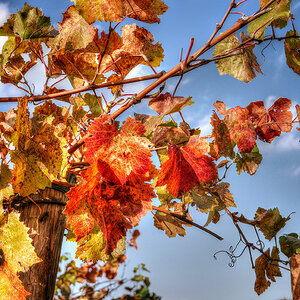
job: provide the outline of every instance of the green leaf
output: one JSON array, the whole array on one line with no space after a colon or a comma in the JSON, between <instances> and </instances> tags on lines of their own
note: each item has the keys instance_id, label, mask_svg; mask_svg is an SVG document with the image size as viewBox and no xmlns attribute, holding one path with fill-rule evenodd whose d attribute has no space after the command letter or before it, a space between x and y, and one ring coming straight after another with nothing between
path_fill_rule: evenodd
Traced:
<instances>
[{"instance_id":1,"label":"green leaf","mask_svg":"<svg viewBox=\"0 0 300 300\"><path fill-rule=\"evenodd\" d=\"M22 40L45 38L57 36L57 32L54 28L50 27L50 18L43 15L41 11L37 8L31 6L25 3L23 9L16 14L12 14L3 26L0 27L0 36L17 36L22 38Z\"/></svg>"},{"instance_id":2,"label":"green leaf","mask_svg":"<svg viewBox=\"0 0 300 300\"><path fill-rule=\"evenodd\" d=\"M290 218L290 217L285 218L280 215L278 208L271 209L267 210L263 208L259 207L257 210L254 218L256 219L258 218L256 227L257 226L264 235L266 239L270 240L284 227L286 223Z\"/></svg>"},{"instance_id":3,"label":"green leaf","mask_svg":"<svg viewBox=\"0 0 300 300\"><path fill-rule=\"evenodd\" d=\"M248 34L252 37L253 33L255 38L259 39L263 39L264 37L265 30L268 26L273 25L271 26L277 27L281 29L286 26L290 16L290 8L291 0L280 0L275 2L269 6L272 10L268 12L251 22L248 26ZM268 0L260 0L260 5L261 7L268 3Z\"/></svg>"},{"instance_id":4,"label":"green leaf","mask_svg":"<svg viewBox=\"0 0 300 300\"><path fill-rule=\"evenodd\" d=\"M201 186L197 186L194 188L189 192L188 193L190 196L194 204L195 203L197 205L197 209L202 212L204 213L208 213L218 206L218 204L217 197L214 195L212 195L202 189Z\"/></svg>"},{"instance_id":5,"label":"green leaf","mask_svg":"<svg viewBox=\"0 0 300 300\"><path fill-rule=\"evenodd\" d=\"M298 234L294 233L289 233L291 234L286 234L282 236L280 236L279 241L281 249L281 252L285 254L286 256L290 258L293 254L300 253L300 239L298 238Z\"/></svg>"},{"instance_id":6,"label":"green leaf","mask_svg":"<svg viewBox=\"0 0 300 300\"><path fill-rule=\"evenodd\" d=\"M217 67L220 75L228 74L246 83L250 81L256 77L255 71L263 74L257 61L256 57L253 52L254 46L250 46L245 44L243 48L237 50L233 50L241 45L235 33L229 36L225 39L216 45L213 55L215 56L229 54L233 54L233 56L221 59L217 61ZM241 31L241 38L243 42L249 39L249 36L245 35Z\"/></svg>"},{"instance_id":7,"label":"green leaf","mask_svg":"<svg viewBox=\"0 0 300 300\"><path fill-rule=\"evenodd\" d=\"M144 276L142 275L136 275L131 279L134 281L135 281L139 282L144 280Z\"/></svg>"},{"instance_id":8,"label":"green leaf","mask_svg":"<svg viewBox=\"0 0 300 300\"><path fill-rule=\"evenodd\" d=\"M84 93L84 101L89 107L93 117L98 117L101 115L102 111L102 107L101 102L102 99L99 95L98 98L94 95L88 94L90 93L86 93L85 95Z\"/></svg>"},{"instance_id":9,"label":"green leaf","mask_svg":"<svg viewBox=\"0 0 300 300\"><path fill-rule=\"evenodd\" d=\"M287 38L289 39L285 39L284 44L286 59L287 65L291 68L292 68L294 72L300 75L300 39L298 38ZM295 31L291 30L287 32L286 37L292 36L295 35L299 35L298 32L293 32Z\"/></svg>"},{"instance_id":10,"label":"green leaf","mask_svg":"<svg viewBox=\"0 0 300 300\"><path fill-rule=\"evenodd\" d=\"M167 185L156 187L158 177L156 177L151 184L151 185L155 190L161 204L166 204L170 203L171 200L175 198L170 194L169 194L167 189Z\"/></svg>"}]
</instances>

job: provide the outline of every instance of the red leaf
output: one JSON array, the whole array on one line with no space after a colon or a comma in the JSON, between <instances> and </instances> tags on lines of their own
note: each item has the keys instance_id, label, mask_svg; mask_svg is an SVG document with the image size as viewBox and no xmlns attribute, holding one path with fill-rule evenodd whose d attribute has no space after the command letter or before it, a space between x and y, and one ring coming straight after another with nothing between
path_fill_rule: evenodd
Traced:
<instances>
[{"instance_id":1,"label":"red leaf","mask_svg":"<svg viewBox=\"0 0 300 300\"><path fill-rule=\"evenodd\" d=\"M157 97L150 100L149 103L149 107L154 110L159 114L161 114L165 115L173 113L178 112L184 107L188 105L192 105L194 103L191 101L191 97L187 98L181 97L172 97L172 95L168 92L164 94L161 94Z\"/></svg>"},{"instance_id":2,"label":"red leaf","mask_svg":"<svg viewBox=\"0 0 300 300\"><path fill-rule=\"evenodd\" d=\"M106 253L109 254L115 249L119 240L126 235L127 229L138 224L142 216L152 209L151 199L155 197L152 187L143 181L150 179L148 177L131 174L126 183L122 185L109 182L99 181L100 175L97 171L97 163L95 162L88 170L82 173L85 183L79 184L68 192L67 195L70 199L67 203L64 213L67 215L67 225L75 233L77 241L91 232L96 224L100 227L106 242Z\"/></svg>"},{"instance_id":3,"label":"red leaf","mask_svg":"<svg viewBox=\"0 0 300 300\"><path fill-rule=\"evenodd\" d=\"M287 132L291 131L292 127L292 113L288 110L291 105L291 100L284 98L277 99L270 109L267 111L262 101L253 102L248 105L247 108L251 117L251 122L255 125L257 134L261 140L271 143L276 136L280 136L282 131Z\"/></svg>"},{"instance_id":4,"label":"red leaf","mask_svg":"<svg viewBox=\"0 0 300 300\"><path fill-rule=\"evenodd\" d=\"M210 152L210 156L211 155L217 159L221 156L228 157L232 157L233 153L233 147L228 128L227 127L223 120L220 120L218 116L214 111L213 114L211 118L211 125L213 126L212 135L214 138L214 140L212 144L212 148Z\"/></svg>"},{"instance_id":5,"label":"red leaf","mask_svg":"<svg viewBox=\"0 0 300 300\"><path fill-rule=\"evenodd\" d=\"M232 142L233 140L237 144L238 148L241 153L246 153L251 152L255 145L257 136L255 130L254 126L250 120L250 116L247 109L237 106L237 107L229 109L226 114L224 121L228 128Z\"/></svg>"},{"instance_id":6,"label":"red leaf","mask_svg":"<svg viewBox=\"0 0 300 300\"><path fill-rule=\"evenodd\" d=\"M205 155L209 150L208 143L203 139L197 136L192 136L186 146L180 147L172 143L169 146L169 159L161 165L161 170L158 177L157 186L161 186L167 184L168 191L176 198L181 192L185 193L191 189L200 181L204 181L206 182L215 180L217 177L217 170L212 158Z\"/></svg>"},{"instance_id":7,"label":"red leaf","mask_svg":"<svg viewBox=\"0 0 300 300\"><path fill-rule=\"evenodd\" d=\"M151 169L152 164L150 159L151 153L148 147L149 141L145 138L140 136L145 132L144 124L129 117L119 131L114 125L104 124L108 121L103 118L96 119L88 129L92 136L86 139L86 150L85 154L89 162L93 162L95 158L99 161L103 161L102 167L109 168L111 172L107 173L102 171L102 175L107 180L123 184L125 183L132 172L137 175L146 175ZM114 180L117 176L118 181ZM112 173L116 175L112 176Z\"/></svg>"}]
</instances>

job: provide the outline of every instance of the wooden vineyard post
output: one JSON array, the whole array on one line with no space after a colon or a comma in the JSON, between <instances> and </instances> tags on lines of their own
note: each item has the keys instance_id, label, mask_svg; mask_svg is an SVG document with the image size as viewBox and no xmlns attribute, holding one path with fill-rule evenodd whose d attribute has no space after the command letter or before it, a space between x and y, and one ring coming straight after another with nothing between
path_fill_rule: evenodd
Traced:
<instances>
[{"instance_id":1,"label":"wooden vineyard post","mask_svg":"<svg viewBox=\"0 0 300 300\"><path fill-rule=\"evenodd\" d=\"M21 214L20 219L25 225L31 229L30 236L33 240L33 244L37 254L43 261L34 265L25 273L20 272L20 277L26 290L32 294L25 299L32 300L52 300L54 292L55 284L58 268L60 254L65 227L65 216L62 212L65 206L67 199L65 195L66 189L54 185L54 187L39 191L37 194L31 195L29 201L23 199L18 209Z\"/></svg>"}]
</instances>

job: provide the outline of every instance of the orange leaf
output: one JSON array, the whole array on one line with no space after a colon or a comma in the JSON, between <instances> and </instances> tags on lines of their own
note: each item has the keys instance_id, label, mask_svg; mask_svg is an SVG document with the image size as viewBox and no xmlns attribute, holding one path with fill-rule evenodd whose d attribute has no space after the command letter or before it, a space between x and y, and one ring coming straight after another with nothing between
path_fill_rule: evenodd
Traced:
<instances>
[{"instance_id":1,"label":"orange leaf","mask_svg":"<svg viewBox=\"0 0 300 300\"><path fill-rule=\"evenodd\" d=\"M292 113L288 110L291 105L291 100L284 98L279 98L267 111L263 102L259 101L250 103L247 107L251 118L252 123L255 125L255 129L257 134L261 140L270 143L273 141L276 136L280 136L282 131L287 132L291 131L292 127Z\"/></svg>"},{"instance_id":2,"label":"orange leaf","mask_svg":"<svg viewBox=\"0 0 300 300\"><path fill-rule=\"evenodd\" d=\"M208 143L203 139L197 136L192 136L186 146L180 147L172 143L169 146L169 159L161 165L161 170L158 177L157 186L161 186L167 184L168 191L176 198L181 192L185 193L191 189L200 181L208 182L217 179L217 170L212 158L205 155L209 149Z\"/></svg>"},{"instance_id":3,"label":"orange leaf","mask_svg":"<svg viewBox=\"0 0 300 300\"><path fill-rule=\"evenodd\" d=\"M128 117L122 128L118 131L114 125L105 124L106 120L105 118L97 118L92 124L89 129L90 137L86 139L86 150L85 154L89 162L93 162L94 159L105 162L106 168L109 167L118 180L117 182L109 174L101 173L106 179L118 183L125 184L131 172L137 175L146 175L151 169L152 164L150 159L151 153L148 147L148 140L141 136L145 131L145 129L141 122L135 120L130 117Z\"/></svg>"}]
</instances>

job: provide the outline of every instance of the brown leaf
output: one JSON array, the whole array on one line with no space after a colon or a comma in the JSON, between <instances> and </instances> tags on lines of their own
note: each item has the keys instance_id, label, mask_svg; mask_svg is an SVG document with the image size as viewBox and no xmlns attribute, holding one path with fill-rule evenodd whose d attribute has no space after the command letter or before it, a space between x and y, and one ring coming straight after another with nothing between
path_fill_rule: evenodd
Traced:
<instances>
[{"instance_id":1,"label":"brown leaf","mask_svg":"<svg viewBox=\"0 0 300 300\"><path fill-rule=\"evenodd\" d=\"M181 111L182 108L186 106L194 104L192 100L191 102L191 97L186 98L184 97L172 97L172 95L168 92L164 94L161 94L157 97L149 101L149 107L154 110L159 114L161 114L165 115Z\"/></svg>"},{"instance_id":2,"label":"brown leaf","mask_svg":"<svg viewBox=\"0 0 300 300\"><path fill-rule=\"evenodd\" d=\"M269 261L267 266L266 269L266 274L268 278L274 282L276 281L275 276L278 277L282 277L282 276L278 263L278 261ZM271 258L275 259L279 259L279 250L277 247L273 247L272 251L271 253ZM270 255L270 253L269 248L266 253L268 255Z\"/></svg>"},{"instance_id":3,"label":"brown leaf","mask_svg":"<svg viewBox=\"0 0 300 300\"><path fill-rule=\"evenodd\" d=\"M255 262L255 268L256 278L255 285L254 289L258 295L262 294L271 284L266 278L265 271L268 264L268 262L267 257L263 254L257 258Z\"/></svg>"}]
</instances>

